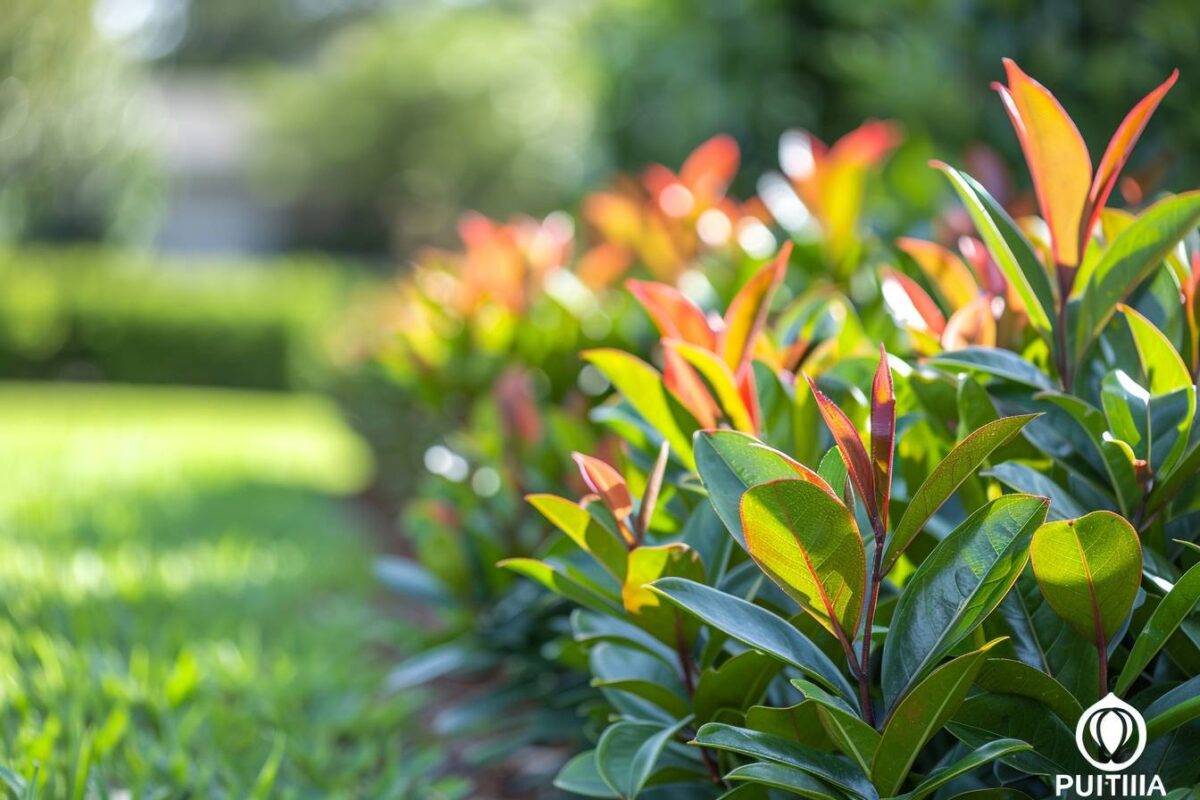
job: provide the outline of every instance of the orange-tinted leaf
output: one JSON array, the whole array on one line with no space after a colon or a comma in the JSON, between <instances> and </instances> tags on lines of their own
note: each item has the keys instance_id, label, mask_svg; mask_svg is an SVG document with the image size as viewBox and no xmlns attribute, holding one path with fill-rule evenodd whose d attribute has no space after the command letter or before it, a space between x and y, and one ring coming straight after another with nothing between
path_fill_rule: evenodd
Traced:
<instances>
[{"instance_id":1,"label":"orange-tinted leaf","mask_svg":"<svg viewBox=\"0 0 1200 800\"><path fill-rule=\"evenodd\" d=\"M720 409L700 377L686 360L674 348L664 347L663 353L664 361L663 377L664 385L695 418L702 429L711 429L717 426Z\"/></svg>"},{"instance_id":2,"label":"orange-tinted leaf","mask_svg":"<svg viewBox=\"0 0 1200 800\"><path fill-rule=\"evenodd\" d=\"M641 211L636 201L617 192L604 191L591 193L584 199L582 213L587 222L598 230L608 241L631 246L636 245L641 235Z\"/></svg>"},{"instance_id":3,"label":"orange-tinted leaf","mask_svg":"<svg viewBox=\"0 0 1200 800\"><path fill-rule=\"evenodd\" d=\"M924 274L942 293L952 308L960 308L970 302L978 292L979 288L968 267L954 253L937 243L913 238L903 237L896 240L897 247L912 258Z\"/></svg>"},{"instance_id":4,"label":"orange-tinted leaf","mask_svg":"<svg viewBox=\"0 0 1200 800\"><path fill-rule=\"evenodd\" d=\"M677 289L667 284L629 279L625 285L638 300L649 315L663 337L679 339L713 351L716 338L703 311Z\"/></svg>"},{"instance_id":5,"label":"orange-tinted leaf","mask_svg":"<svg viewBox=\"0 0 1200 800\"><path fill-rule=\"evenodd\" d=\"M916 281L898 270L886 266L883 270L884 285L883 290L884 298L893 312L899 316L902 322L910 328L927 330L939 336L945 328L946 320L942 312L935 302ZM896 296L893 286L901 292L900 296ZM905 300L911 308L904 308Z\"/></svg>"},{"instance_id":6,"label":"orange-tinted leaf","mask_svg":"<svg viewBox=\"0 0 1200 800\"><path fill-rule=\"evenodd\" d=\"M1124 119L1111 139L1099 164L1088 197L1085 226L1080 231L1081 255L1099 214L1117 182L1121 171L1146 125L1163 98L1177 80L1179 72L1176 68L1167 79L1138 103Z\"/></svg>"},{"instance_id":7,"label":"orange-tinted leaf","mask_svg":"<svg viewBox=\"0 0 1200 800\"><path fill-rule=\"evenodd\" d=\"M579 467L583 478L588 487L599 496L609 510L618 521L625 521L632 511L633 503L625 479L609 464L597 458L576 452L571 455Z\"/></svg>"},{"instance_id":8,"label":"orange-tinted leaf","mask_svg":"<svg viewBox=\"0 0 1200 800\"><path fill-rule=\"evenodd\" d=\"M805 376L824 420L834 438L855 488L867 509L871 518L876 519L877 500L873 476L872 463L860 436L850 419L823 393L818 389L813 379L806 374Z\"/></svg>"},{"instance_id":9,"label":"orange-tinted leaf","mask_svg":"<svg viewBox=\"0 0 1200 800\"><path fill-rule=\"evenodd\" d=\"M835 263L844 266L844 260L853 253L857 242L857 230L870 169L885 157L900 141L899 129L891 122L869 121L841 138L829 151L827 160L819 169L819 202L816 211L824 229L827 248Z\"/></svg>"},{"instance_id":10,"label":"orange-tinted leaf","mask_svg":"<svg viewBox=\"0 0 1200 800\"><path fill-rule=\"evenodd\" d=\"M891 372L885 347L881 343L879 365L873 381L870 418L871 457L874 470L873 476L879 523L879 535L886 531L891 482L896 426L895 396Z\"/></svg>"},{"instance_id":11,"label":"orange-tinted leaf","mask_svg":"<svg viewBox=\"0 0 1200 800\"><path fill-rule=\"evenodd\" d=\"M702 144L693 151L682 165L679 176L682 183L689 189L696 200L702 207L708 207L721 198L736 175L740 161L740 154L736 140L727 135L717 135Z\"/></svg>"},{"instance_id":12,"label":"orange-tinted leaf","mask_svg":"<svg viewBox=\"0 0 1200 800\"><path fill-rule=\"evenodd\" d=\"M632 262L632 254L627 247L611 242L603 242L591 248L581 256L576 268L576 273L583 283L594 290L605 288L611 284L628 270Z\"/></svg>"},{"instance_id":13,"label":"orange-tinted leaf","mask_svg":"<svg viewBox=\"0 0 1200 800\"><path fill-rule=\"evenodd\" d=\"M1003 101L1018 135L1033 181L1041 210L1050 229L1055 260L1059 265L1076 266L1079 260L1079 231L1092 180L1090 156L1078 129L1054 96L1042 85L1028 76L1011 59L1004 59L1009 85L993 84Z\"/></svg>"},{"instance_id":14,"label":"orange-tinted leaf","mask_svg":"<svg viewBox=\"0 0 1200 800\"><path fill-rule=\"evenodd\" d=\"M732 301L725 315L725 327L720 336L719 346L720 354L737 375L749 360L752 353L755 340L764 327L775 290L783 280L792 249L791 241L783 245L773 261L764 267L742 287Z\"/></svg>"},{"instance_id":15,"label":"orange-tinted leaf","mask_svg":"<svg viewBox=\"0 0 1200 800\"><path fill-rule=\"evenodd\" d=\"M878 120L869 120L835 142L828 155L829 162L852 163L864 166L871 166L879 163L903 140L899 127L893 122Z\"/></svg>"},{"instance_id":16,"label":"orange-tinted leaf","mask_svg":"<svg viewBox=\"0 0 1200 800\"><path fill-rule=\"evenodd\" d=\"M995 346L997 335L997 323L991 311L992 298L981 295L966 306L955 312L947 323L942 339L942 345L947 350L961 349L970 346Z\"/></svg>"}]
</instances>

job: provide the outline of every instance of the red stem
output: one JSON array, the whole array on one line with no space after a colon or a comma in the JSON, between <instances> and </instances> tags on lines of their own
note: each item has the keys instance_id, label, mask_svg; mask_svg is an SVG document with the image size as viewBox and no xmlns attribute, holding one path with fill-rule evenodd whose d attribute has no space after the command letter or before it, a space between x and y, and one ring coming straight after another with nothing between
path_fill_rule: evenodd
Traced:
<instances>
[{"instance_id":1,"label":"red stem","mask_svg":"<svg viewBox=\"0 0 1200 800\"><path fill-rule=\"evenodd\" d=\"M689 697L694 699L695 691L695 683L691 657L688 650L682 622L681 611L675 610L676 652L680 667L685 688ZM702 760L712 782L719 785L722 783L720 772L708 748L701 747L700 752Z\"/></svg>"}]
</instances>

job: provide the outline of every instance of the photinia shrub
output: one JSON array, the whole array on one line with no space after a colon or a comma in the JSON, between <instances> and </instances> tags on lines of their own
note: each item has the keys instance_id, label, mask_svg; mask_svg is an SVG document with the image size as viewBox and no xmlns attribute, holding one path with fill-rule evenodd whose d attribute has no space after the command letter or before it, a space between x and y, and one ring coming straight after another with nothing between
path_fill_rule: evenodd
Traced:
<instances>
[{"instance_id":1,"label":"photinia shrub","mask_svg":"<svg viewBox=\"0 0 1200 800\"><path fill-rule=\"evenodd\" d=\"M764 797L776 793L825 798L1052 797L1055 776L1092 772L1074 738L1083 710L1112 692L1145 718L1145 751L1130 770L1187 792L1200 773L1190 742L1200 735L1200 582L1195 527L1200 435L1196 433L1194 243L1186 241L1200 219L1200 193L1166 196L1138 214L1104 208L1128 154L1174 76L1130 112L1095 172L1070 119L1047 91L1008 61L1009 87L999 87L1026 152L1044 219L1015 219L973 178L940 162L977 230L954 251L937 242L898 240L899 267L879 263L873 270L895 331L885 335L908 360L878 350L854 311L872 303L852 303L827 284L791 274L789 246L745 282L722 315L705 310L672 285L634 280L627 284L661 335L647 359L617 347L582 354L616 391L591 417L625 445L616 462L576 455L586 488L582 495L537 494L527 499L565 538L542 554L500 562L575 603L571 635L587 652L592 681L607 703L606 728L558 774L559 788L592 797ZM816 343L811 319L839 319Z\"/></svg>"},{"instance_id":2,"label":"photinia shrub","mask_svg":"<svg viewBox=\"0 0 1200 800\"><path fill-rule=\"evenodd\" d=\"M1112 719L1144 718L1143 752L1124 772L1160 781L1181 799L1200 778L1193 742L1200 740L1200 426L1196 426L1200 192L1164 195L1140 211L1105 207L1130 153L1175 75L1134 106L1095 165L1069 116L1046 89L1006 60L1007 85L997 87L1025 153L1041 217L1020 216L968 173L938 161L974 229L930 241L902 235L886 246L868 216L866 181L899 140L893 124L870 122L828 148L806 132L788 132L781 143L782 174L760 180L760 197L741 203L727 194L739 160L732 138L705 142L677 172L657 166L584 200L586 249L560 238L550 250L538 245L547 223L471 224L466 251L423 266L397 291L402 323L388 352L407 380L423 382L431 399L482 363L473 381L456 384L476 409L469 424L447 440L466 470L432 482L410 515L410 531L427 530L418 557L395 574L461 612L442 649L401 667L402 677L523 664L511 673L525 705L543 712L526 730L575 731L590 743L558 771L557 788L592 797L1033 798L1055 796L1058 777L1095 773L1075 734L1086 709L1101 701ZM491 496L468 490L468 476L487 467L501 479ZM554 304L564 327L535 327L540 304ZM519 637L494 621L520 622Z\"/></svg>"}]
</instances>

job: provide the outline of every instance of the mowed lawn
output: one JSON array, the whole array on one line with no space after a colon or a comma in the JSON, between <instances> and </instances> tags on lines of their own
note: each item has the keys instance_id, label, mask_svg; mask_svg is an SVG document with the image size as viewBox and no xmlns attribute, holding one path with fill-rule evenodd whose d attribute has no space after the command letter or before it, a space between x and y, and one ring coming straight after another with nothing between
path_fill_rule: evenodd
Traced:
<instances>
[{"instance_id":1,"label":"mowed lawn","mask_svg":"<svg viewBox=\"0 0 1200 800\"><path fill-rule=\"evenodd\" d=\"M327 403L318 398L200 390L0 384L0 761L4 790L21 797L36 774L38 798L409 797L429 754L409 749L411 699L379 696L380 679L404 634L401 622L378 607L366 526L344 498L369 480L369 454Z\"/></svg>"}]
</instances>

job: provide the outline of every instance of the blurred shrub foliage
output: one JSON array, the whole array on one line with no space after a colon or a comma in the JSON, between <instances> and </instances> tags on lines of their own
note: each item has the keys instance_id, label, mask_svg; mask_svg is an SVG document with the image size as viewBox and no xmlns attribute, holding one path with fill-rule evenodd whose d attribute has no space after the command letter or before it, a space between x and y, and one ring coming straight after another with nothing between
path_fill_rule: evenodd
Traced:
<instances>
[{"instance_id":1,"label":"blurred shrub foliage","mask_svg":"<svg viewBox=\"0 0 1200 800\"><path fill-rule=\"evenodd\" d=\"M0 240L39 238L67 239L139 236L153 218L159 195L144 124L139 124L135 96L136 77L110 44L102 39L92 25L92 0L64 0L48 4L38 0L5 0L0 28Z\"/></svg>"},{"instance_id":2,"label":"blurred shrub foliage","mask_svg":"<svg viewBox=\"0 0 1200 800\"><path fill-rule=\"evenodd\" d=\"M392 230L400 245L442 237L461 207L551 209L578 186L600 155L591 136L594 88L590 70L578 51L579 33L563 15L526 15L475 6L469 10L425 10L352 27L330 42L313 71L285 72L265 81L262 92L270 106L269 145L263 149L264 183L292 204L292 239L302 244L378 252Z\"/></svg>"},{"instance_id":3,"label":"blurred shrub foliage","mask_svg":"<svg viewBox=\"0 0 1200 800\"><path fill-rule=\"evenodd\" d=\"M82 378L134 383L169 383L265 389L314 388L328 379L337 344L331 331L337 313L361 279L320 260L293 260L256 264L163 263L121 251L94 248L17 250L0 253L0 375L6 378Z\"/></svg>"},{"instance_id":4,"label":"blurred shrub foliage","mask_svg":"<svg viewBox=\"0 0 1200 800\"><path fill-rule=\"evenodd\" d=\"M776 136L797 124L834 138L870 116L895 118L904 126L907 142L884 176L892 204L880 212L904 225L926 217L946 194L924 165L933 152L945 156L982 142L1013 162L1019 154L988 88L1002 56L1013 56L1056 86L1087 138L1105 135L1108 123L1092 110L1128 105L1141 87L1194 60L1200 41L1200 22L1186 0L1149 0L1133 5L1107 0L1081 5L1060 0L899 0L895 2L744 0L613 0L561 1L492 0L463 6L430 2L407 4L354 24L324 50L315 68L265 81L262 95L272 119L263 172L278 192L300 209L294 233L301 242L380 250L389 243L406 255L413 243L453 241L449 220L464 206L502 217L520 210L540 214L560 205L598 175L651 162L678 163L693 143L718 132L731 132L744 148L747 181L776 163ZM1135 160L1134 169L1162 172L1174 155L1200 146L1200 104L1184 99L1164 110L1149 153L1166 153L1162 161ZM1192 178L1172 170L1164 188L1179 189Z\"/></svg>"}]
</instances>

